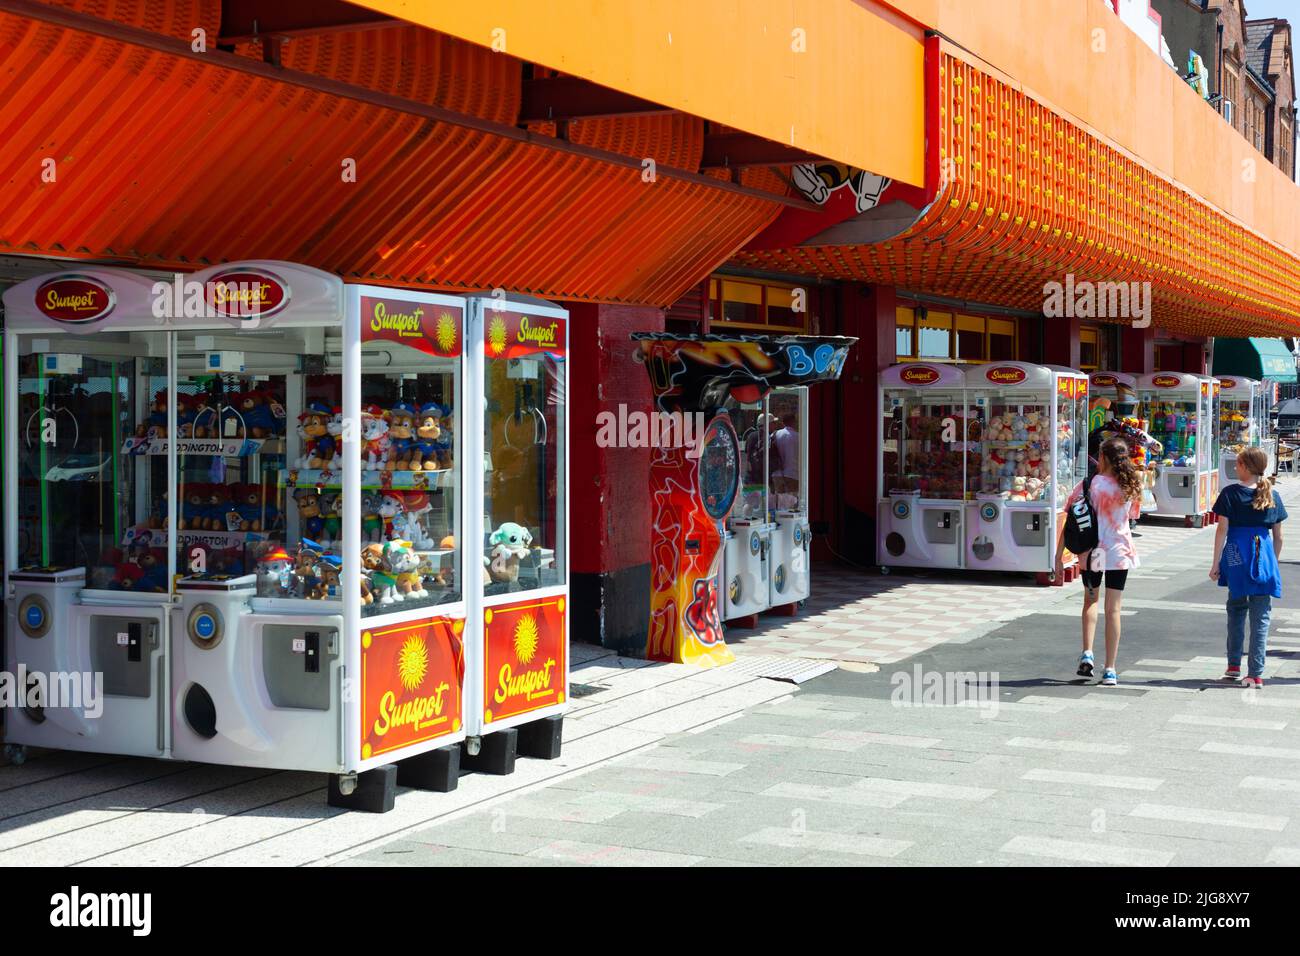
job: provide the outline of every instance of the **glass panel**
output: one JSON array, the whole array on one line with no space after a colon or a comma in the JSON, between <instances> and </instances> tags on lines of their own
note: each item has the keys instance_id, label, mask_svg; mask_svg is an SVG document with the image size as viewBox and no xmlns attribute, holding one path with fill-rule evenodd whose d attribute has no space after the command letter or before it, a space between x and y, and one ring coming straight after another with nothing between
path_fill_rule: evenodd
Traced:
<instances>
[{"instance_id":1,"label":"glass panel","mask_svg":"<svg viewBox=\"0 0 1300 956\"><path fill-rule=\"evenodd\" d=\"M564 531L566 481L563 456L565 420L563 337L563 323L550 317L524 316L509 312L494 313L489 309L486 315L487 356L483 367L486 402L484 442L485 520L486 596L564 584ZM559 326L554 352L528 346L527 341L539 342L538 334L548 326ZM529 325L529 341L521 335L521 322Z\"/></svg>"},{"instance_id":2,"label":"glass panel","mask_svg":"<svg viewBox=\"0 0 1300 956\"><path fill-rule=\"evenodd\" d=\"M1097 370L1099 353L1098 334L1096 330L1080 330L1080 370Z\"/></svg>"},{"instance_id":3,"label":"glass panel","mask_svg":"<svg viewBox=\"0 0 1300 956\"><path fill-rule=\"evenodd\" d=\"M1152 437L1163 444L1163 460L1172 460L1175 466L1195 466L1197 438L1197 412L1198 404L1195 399L1181 400L1165 400L1156 395L1149 394L1144 397L1144 413L1149 416Z\"/></svg>"},{"instance_id":4,"label":"glass panel","mask_svg":"<svg viewBox=\"0 0 1300 956\"><path fill-rule=\"evenodd\" d=\"M1225 399L1221 397L1220 402L1218 439L1225 449L1236 453L1252 443L1252 412L1250 399Z\"/></svg>"},{"instance_id":5,"label":"glass panel","mask_svg":"<svg viewBox=\"0 0 1300 956\"><path fill-rule=\"evenodd\" d=\"M769 325L806 328L808 312L797 312L793 310L794 299L792 289L780 286L765 286L767 305L767 321Z\"/></svg>"},{"instance_id":6,"label":"glass panel","mask_svg":"<svg viewBox=\"0 0 1300 956\"><path fill-rule=\"evenodd\" d=\"M807 389L775 390L769 397L770 467L771 507L781 510L806 510L806 438L803 434Z\"/></svg>"},{"instance_id":7,"label":"glass panel","mask_svg":"<svg viewBox=\"0 0 1300 956\"><path fill-rule=\"evenodd\" d=\"M972 485L980 494L998 494L1015 501L1038 501L1045 497L1052 478L1051 448L1048 441L1048 433L1051 426L1051 407L1047 400L1020 396L994 396L988 400L988 421L982 432L982 458L979 465L979 478L975 481L972 463Z\"/></svg>"},{"instance_id":8,"label":"glass panel","mask_svg":"<svg viewBox=\"0 0 1300 956\"><path fill-rule=\"evenodd\" d=\"M1060 382L1066 390L1057 389L1057 427L1054 442L1056 478L1055 491L1055 508L1064 508L1069 495L1074 486L1086 477L1087 466L1086 443L1087 399L1085 394L1071 394L1075 389L1072 379Z\"/></svg>"},{"instance_id":9,"label":"glass panel","mask_svg":"<svg viewBox=\"0 0 1300 956\"><path fill-rule=\"evenodd\" d=\"M741 519L762 519L767 513L767 475L769 451L775 426L769 428L768 415L764 410L765 402L741 404L729 398L727 408L739 439L742 451L740 493L731 516Z\"/></svg>"},{"instance_id":10,"label":"glass panel","mask_svg":"<svg viewBox=\"0 0 1300 956\"><path fill-rule=\"evenodd\" d=\"M918 321L918 355L923 358L950 358L952 354L952 314L931 312Z\"/></svg>"},{"instance_id":11,"label":"glass panel","mask_svg":"<svg viewBox=\"0 0 1300 956\"><path fill-rule=\"evenodd\" d=\"M967 330L959 330L957 334L957 352L956 357L962 360L976 362L985 360L985 336L983 332Z\"/></svg>"},{"instance_id":12,"label":"glass panel","mask_svg":"<svg viewBox=\"0 0 1300 956\"><path fill-rule=\"evenodd\" d=\"M762 287L757 284L725 281L722 283L723 297L723 321L757 324L762 322Z\"/></svg>"},{"instance_id":13,"label":"glass panel","mask_svg":"<svg viewBox=\"0 0 1300 956\"><path fill-rule=\"evenodd\" d=\"M460 432L461 317L448 310L435 319L441 350L452 354L430 354L423 349L392 341L365 341L362 346L362 409L358 436L362 447L361 528L362 563L370 594L363 589L362 616L458 601L462 596L461 502L459 496L462 472L457 436ZM426 308L438 313L436 304Z\"/></svg>"},{"instance_id":14,"label":"glass panel","mask_svg":"<svg viewBox=\"0 0 1300 956\"><path fill-rule=\"evenodd\" d=\"M20 563L53 567L86 567L88 587L166 592L165 454L156 459L163 466L160 474L134 450L157 436L149 434L156 419L147 399L166 384L164 359L148 357L150 343L159 351L165 350L165 334L100 333L93 341L99 354L88 354L89 339L54 339L46 353L19 355L17 468L18 472L18 542Z\"/></svg>"},{"instance_id":15,"label":"glass panel","mask_svg":"<svg viewBox=\"0 0 1300 956\"><path fill-rule=\"evenodd\" d=\"M956 404L952 397L933 394L921 395L909 392L885 392L883 462L885 494L914 492L925 498L961 500L965 497L964 481L965 447L961 442L944 442L943 437L944 418L965 416L965 407ZM978 468L978 457L972 457L972 467ZM972 424L971 435L977 433ZM978 452L978 444L970 450Z\"/></svg>"},{"instance_id":16,"label":"glass panel","mask_svg":"<svg viewBox=\"0 0 1300 956\"><path fill-rule=\"evenodd\" d=\"M308 597L330 584L322 577L305 574L311 544L300 540L306 536L325 547L339 537L339 524L330 504L337 500L337 486L330 495L320 494L318 508L322 527L306 529L284 480L290 446L287 410L291 389L300 393L306 380L326 404L322 422L329 424L339 397L337 377L321 382L320 377L300 374L305 345L301 333L290 332L285 340L263 339L254 350L251 343L242 354L247 365L222 368L208 364L214 353L194 349L192 338L178 337L176 378L177 432L176 436L178 516L176 567L178 574L254 574L263 560L286 572L283 596ZM302 575L287 575L288 566L303 544ZM166 393L154 395L155 405L165 410Z\"/></svg>"}]
</instances>

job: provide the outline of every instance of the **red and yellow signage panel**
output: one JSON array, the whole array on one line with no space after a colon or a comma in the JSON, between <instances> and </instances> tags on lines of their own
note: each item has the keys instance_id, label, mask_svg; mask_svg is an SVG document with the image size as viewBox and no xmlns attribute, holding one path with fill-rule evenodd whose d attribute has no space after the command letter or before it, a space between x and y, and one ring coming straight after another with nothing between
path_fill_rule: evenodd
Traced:
<instances>
[{"instance_id":1,"label":"red and yellow signage panel","mask_svg":"<svg viewBox=\"0 0 1300 956\"><path fill-rule=\"evenodd\" d=\"M484 609L484 642L485 646L483 719L485 724L562 703L566 700L567 678L567 636L565 628L566 597L560 595L542 599L534 598L512 604Z\"/></svg>"},{"instance_id":2,"label":"red and yellow signage panel","mask_svg":"<svg viewBox=\"0 0 1300 956\"><path fill-rule=\"evenodd\" d=\"M413 300L397 294L391 296L361 296L360 303L362 342L379 340L395 342L432 356L455 357L460 355L462 347L462 309L452 305Z\"/></svg>"},{"instance_id":3,"label":"red and yellow signage panel","mask_svg":"<svg viewBox=\"0 0 1300 956\"><path fill-rule=\"evenodd\" d=\"M464 620L439 617L362 630L361 664L361 756L363 760L459 731L461 726L464 661L462 637Z\"/></svg>"},{"instance_id":4,"label":"red and yellow signage panel","mask_svg":"<svg viewBox=\"0 0 1300 956\"><path fill-rule=\"evenodd\" d=\"M485 356L490 359L509 359L544 353L563 355L567 346L565 320L560 317L521 313L505 309L495 309L488 307L485 311Z\"/></svg>"}]
</instances>

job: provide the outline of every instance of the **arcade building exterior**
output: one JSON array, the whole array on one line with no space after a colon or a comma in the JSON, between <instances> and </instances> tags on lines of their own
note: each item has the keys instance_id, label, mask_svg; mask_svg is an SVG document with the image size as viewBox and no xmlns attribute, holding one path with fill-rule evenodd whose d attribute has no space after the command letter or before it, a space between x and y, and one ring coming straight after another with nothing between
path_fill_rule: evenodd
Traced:
<instances>
[{"instance_id":1,"label":"arcade building exterior","mask_svg":"<svg viewBox=\"0 0 1300 956\"><path fill-rule=\"evenodd\" d=\"M1086 433L1106 417L1132 418L1159 442L1142 452L1149 512L1204 522L1233 448L1269 442L1267 407L1295 373L1269 344L1300 329L1300 190L1266 160L1247 183L1236 172L1256 154L1160 56L1159 38L1119 0L1019 4L1014 24L995 0L829 0L794 10L782 0L753 0L737 30L734 5L662 0L648 31L631 5L194 0L0 0L0 64L12 78L4 115L17 117L0 162L0 291L4 294L6 667L103 669L124 702L94 730L38 712L7 717L7 741L332 773L332 799L383 808L372 770L446 788L461 758L506 773L517 755L557 756L572 640L658 658L726 664L725 632L765 613L795 613L831 557L869 568L982 568L1063 583L1052 560L1064 497L1086 468ZM598 423L630 412L704 414L704 439L695 449L597 441Z\"/></svg>"}]
</instances>

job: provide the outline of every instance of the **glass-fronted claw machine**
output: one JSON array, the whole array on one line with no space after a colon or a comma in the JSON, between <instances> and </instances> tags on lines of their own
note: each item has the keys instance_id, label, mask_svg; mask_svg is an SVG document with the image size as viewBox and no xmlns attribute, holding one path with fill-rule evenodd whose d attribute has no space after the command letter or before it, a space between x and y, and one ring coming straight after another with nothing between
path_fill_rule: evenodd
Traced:
<instances>
[{"instance_id":1,"label":"glass-fronted claw machine","mask_svg":"<svg viewBox=\"0 0 1300 956\"><path fill-rule=\"evenodd\" d=\"M1219 479L1220 488L1237 480L1236 467L1236 456L1247 447L1262 447L1268 456L1268 475L1276 473L1276 439L1269 434L1268 397L1272 387L1267 383L1242 377L1219 375L1218 379L1220 388L1218 421L1219 425L1220 460Z\"/></svg>"},{"instance_id":2,"label":"glass-fronted claw machine","mask_svg":"<svg viewBox=\"0 0 1300 956\"><path fill-rule=\"evenodd\" d=\"M968 487L974 500L966 506L964 564L966 568L1036 573L1041 583L1055 582L1055 545L1063 528L1065 504L1071 489L1086 475L1087 375L1073 370L1015 362L970 366L966 371L966 400L977 413L980 427L972 430L968 442L968 466Z\"/></svg>"},{"instance_id":3,"label":"glass-fronted claw machine","mask_svg":"<svg viewBox=\"0 0 1300 956\"><path fill-rule=\"evenodd\" d=\"M1155 462L1154 515L1185 517L1186 525L1199 527L1205 522L1218 492L1220 463L1218 417L1219 381L1209 376L1175 372L1160 372L1139 377L1139 418L1151 422L1150 435L1163 446L1163 457Z\"/></svg>"},{"instance_id":4,"label":"glass-fronted claw machine","mask_svg":"<svg viewBox=\"0 0 1300 956\"><path fill-rule=\"evenodd\" d=\"M1154 494L1157 466L1163 448L1150 437L1150 422L1140 417L1137 377L1123 372L1093 372L1089 377L1089 409L1087 438L1088 454L1103 439L1113 434L1128 437L1130 446L1130 456L1142 479L1142 495L1139 512L1146 513L1154 512L1156 505Z\"/></svg>"},{"instance_id":5,"label":"glass-fronted claw machine","mask_svg":"<svg viewBox=\"0 0 1300 956\"><path fill-rule=\"evenodd\" d=\"M466 540L475 543L468 551L467 586L472 583L473 646L466 678L469 731L481 748L473 765L492 772L508 772L516 754L550 759L560 754L562 717L569 697L568 598L569 561L568 434L568 311L540 300L525 297L483 296L469 298L468 352L472 381L482 384L469 400L483 412L466 442L467 459L483 469L481 506L466 514Z\"/></svg>"},{"instance_id":6,"label":"glass-fronted claw machine","mask_svg":"<svg viewBox=\"0 0 1300 956\"><path fill-rule=\"evenodd\" d=\"M734 621L773 608L792 608L810 594L809 529L807 505L807 387L775 388L761 400L744 405L732 395L725 404L742 450L740 491L735 505L726 521L721 577L723 584L723 621Z\"/></svg>"},{"instance_id":7,"label":"glass-fronted claw machine","mask_svg":"<svg viewBox=\"0 0 1300 956\"><path fill-rule=\"evenodd\" d=\"M161 756L167 752L168 706L166 655L174 551L168 547L168 528L173 526L170 460L125 453L135 435L158 442L169 425L168 374L171 335L153 314L153 281L141 274L115 269L90 268L28 279L5 291L5 440L6 662L21 677L20 698L6 719L6 743L115 754Z\"/></svg>"},{"instance_id":8,"label":"glass-fronted claw machine","mask_svg":"<svg viewBox=\"0 0 1300 956\"><path fill-rule=\"evenodd\" d=\"M808 515L808 387L774 388L767 398L769 428L773 429L769 458L770 513L773 517L771 571L769 579L769 605L774 608L793 608L796 603L805 600L810 594L810 526Z\"/></svg>"},{"instance_id":9,"label":"glass-fronted claw machine","mask_svg":"<svg viewBox=\"0 0 1300 956\"><path fill-rule=\"evenodd\" d=\"M982 422L968 407L965 394L966 377L961 367L943 364L908 363L890 367L881 373L882 440L878 460L879 485L877 557L885 574L894 566L942 568L962 568L965 548L965 507L969 474L980 474L984 466L976 447Z\"/></svg>"},{"instance_id":10,"label":"glass-fronted claw machine","mask_svg":"<svg viewBox=\"0 0 1300 956\"><path fill-rule=\"evenodd\" d=\"M776 453L773 446L779 426L772 421L766 396L750 403L742 403L732 394L724 404L740 445L740 485L735 504L726 518L721 566L722 620L730 623L746 619L751 625L756 623L755 616L771 607L771 568L773 523L770 519L772 490L769 476Z\"/></svg>"}]
</instances>

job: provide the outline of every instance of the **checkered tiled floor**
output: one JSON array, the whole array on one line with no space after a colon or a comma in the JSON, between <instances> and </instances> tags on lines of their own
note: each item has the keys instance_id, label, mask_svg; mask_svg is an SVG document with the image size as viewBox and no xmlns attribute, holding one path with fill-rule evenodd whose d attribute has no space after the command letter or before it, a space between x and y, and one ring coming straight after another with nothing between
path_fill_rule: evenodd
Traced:
<instances>
[{"instance_id":1,"label":"checkered tiled floor","mask_svg":"<svg viewBox=\"0 0 1300 956\"><path fill-rule=\"evenodd\" d=\"M969 640L1001 623L1066 601L1077 594L1077 587L1045 588L1028 576L996 573L898 570L890 575L833 564L814 567L812 595L796 617L763 615L757 628L728 627L727 642L738 655L759 654L882 664L897 662L938 643ZM1215 529L1186 529L1180 520L1146 518L1139 524L1137 544L1143 565L1139 573L1156 579L1208 564ZM1300 483L1283 484L1284 498L1300 497Z\"/></svg>"}]
</instances>

